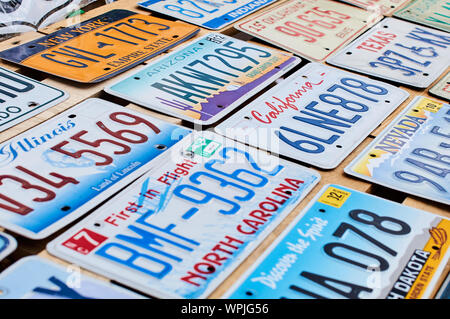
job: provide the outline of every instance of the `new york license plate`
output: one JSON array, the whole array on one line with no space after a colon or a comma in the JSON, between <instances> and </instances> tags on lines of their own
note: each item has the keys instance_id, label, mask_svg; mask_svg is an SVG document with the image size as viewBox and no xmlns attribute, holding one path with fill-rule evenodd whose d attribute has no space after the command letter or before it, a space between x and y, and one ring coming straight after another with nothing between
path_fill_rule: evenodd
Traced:
<instances>
[{"instance_id":1,"label":"new york license plate","mask_svg":"<svg viewBox=\"0 0 450 319\"><path fill-rule=\"evenodd\" d=\"M0 225L24 236L34 239L44 238L83 214L145 171L150 166L149 162L191 131L124 108L118 105L98 99L89 99L54 118L19 135L12 139L0 144Z\"/></svg>"},{"instance_id":2,"label":"new york license plate","mask_svg":"<svg viewBox=\"0 0 450 319\"><path fill-rule=\"evenodd\" d=\"M3 232L0 232L0 261L2 260L13 252L17 247L17 242L14 237L10 235Z\"/></svg>"},{"instance_id":3,"label":"new york license plate","mask_svg":"<svg viewBox=\"0 0 450 319\"><path fill-rule=\"evenodd\" d=\"M450 63L450 55L447 50L450 45L450 37L449 33L433 29L392 18L386 18L349 45L327 60L328 63L348 69L420 88L426 88L445 71Z\"/></svg>"},{"instance_id":4,"label":"new york license plate","mask_svg":"<svg viewBox=\"0 0 450 319\"><path fill-rule=\"evenodd\" d=\"M344 2L358 6L372 12L380 13L387 16L392 14L396 9L409 1L410 0L341 0Z\"/></svg>"},{"instance_id":5,"label":"new york license plate","mask_svg":"<svg viewBox=\"0 0 450 319\"><path fill-rule=\"evenodd\" d=\"M410 299L429 298L448 260L450 221L446 218L337 185L326 185L311 203L289 226L230 290L224 297L233 298L277 299L282 298L295 299L326 298L376 299L380 298L397 299Z\"/></svg>"},{"instance_id":6,"label":"new york license plate","mask_svg":"<svg viewBox=\"0 0 450 319\"><path fill-rule=\"evenodd\" d=\"M170 21L140 14L126 10L113 10L106 13L70 27L64 28L51 34L7 50L0 52L0 58L45 72L76 81L89 83L102 81L126 70L176 45L193 36L200 29L183 23Z\"/></svg>"},{"instance_id":7,"label":"new york license plate","mask_svg":"<svg viewBox=\"0 0 450 319\"><path fill-rule=\"evenodd\" d=\"M450 118L450 105L423 97L416 97L400 115L363 151L344 169L346 173L416 196L422 197L450 205L450 181L448 177L450 161L450 132L449 128Z\"/></svg>"},{"instance_id":8,"label":"new york license plate","mask_svg":"<svg viewBox=\"0 0 450 319\"><path fill-rule=\"evenodd\" d=\"M172 115L191 122L207 125L215 122L234 109L245 100L285 73L301 61L297 58L292 56L292 54L270 49L216 33L211 33L179 49L152 62L135 73L107 87L105 91L109 93L161 112Z\"/></svg>"},{"instance_id":9,"label":"new york license plate","mask_svg":"<svg viewBox=\"0 0 450 319\"><path fill-rule=\"evenodd\" d=\"M374 129L410 95L405 91L391 85L317 63L310 63L241 109L216 127L216 132L239 141L322 168L330 169L335 167Z\"/></svg>"},{"instance_id":10,"label":"new york license plate","mask_svg":"<svg viewBox=\"0 0 450 319\"><path fill-rule=\"evenodd\" d=\"M204 298L226 278L233 270L297 205L320 179L320 175L311 170L234 142L211 132L204 131L189 135L164 155L153 169L87 218L50 243L46 248L53 254L126 285L160 298Z\"/></svg>"},{"instance_id":11,"label":"new york license plate","mask_svg":"<svg viewBox=\"0 0 450 319\"><path fill-rule=\"evenodd\" d=\"M412 2L395 13L394 16L414 22L427 25L444 31L450 32L450 6L448 0L413 0Z\"/></svg>"},{"instance_id":12,"label":"new york license plate","mask_svg":"<svg viewBox=\"0 0 450 319\"><path fill-rule=\"evenodd\" d=\"M444 99L450 101L450 72L448 72L441 80L432 87L429 89L429 93L436 96Z\"/></svg>"},{"instance_id":13,"label":"new york license plate","mask_svg":"<svg viewBox=\"0 0 450 319\"><path fill-rule=\"evenodd\" d=\"M322 0L297 0L284 3L277 7L258 15L254 15L250 18L235 25L236 28L251 35L295 53L310 60L323 61L340 47L367 29L381 18L381 16L352 6L332 1Z\"/></svg>"}]
</instances>

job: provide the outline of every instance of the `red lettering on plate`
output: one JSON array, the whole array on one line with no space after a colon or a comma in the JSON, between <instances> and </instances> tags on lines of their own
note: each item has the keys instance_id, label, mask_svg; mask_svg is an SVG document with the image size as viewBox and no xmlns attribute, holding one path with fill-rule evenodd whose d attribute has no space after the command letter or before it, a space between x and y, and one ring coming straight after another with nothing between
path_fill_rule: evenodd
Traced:
<instances>
[{"instance_id":1,"label":"red lettering on plate","mask_svg":"<svg viewBox=\"0 0 450 319\"><path fill-rule=\"evenodd\" d=\"M85 228L77 233L62 244L62 245L79 253L86 255L90 253L94 249L103 243L103 242L109 238Z\"/></svg>"},{"instance_id":2,"label":"red lettering on plate","mask_svg":"<svg viewBox=\"0 0 450 319\"><path fill-rule=\"evenodd\" d=\"M367 50L373 52L377 52L382 49L393 40L397 36L394 34L381 31L377 31L377 35L374 35L363 42L358 46L357 45L357 49L362 49Z\"/></svg>"}]
</instances>

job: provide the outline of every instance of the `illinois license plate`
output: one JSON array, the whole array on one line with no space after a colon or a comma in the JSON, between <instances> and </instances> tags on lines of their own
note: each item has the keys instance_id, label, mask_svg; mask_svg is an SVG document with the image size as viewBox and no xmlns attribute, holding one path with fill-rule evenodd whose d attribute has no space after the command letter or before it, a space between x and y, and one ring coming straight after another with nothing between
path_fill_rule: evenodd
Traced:
<instances>
[{"instance_id":1,"label":"illinois license plate","mask_svg":"<svg viewBox=\"0 0 450 319\"><path fill-rule=\"evenodd\" d=\"M399 7L411 0L341 0L344 2L358 6L372 12L380 13L384 15L390 15Z\"/></svg>"},{"instance_id":2,"label":"illinois license plate","mask_svg":"<svg viewBox=\"0 0 450 319\"><path fill-rule=\"evenodd\" d=\"M154 168L87 218L46 246L50 253L131 287L160 298L204 298L226 278L233 270L297 205L320 179L320 175L311 170L234 142L206 130L187 137L165 154Z\"/></svg>"},{"instance_id":3,"label":"illinois license plate","mask_svg":"<svg viewBox=\"0 0 450 319\"><path fill-rule=\"evenodd\" d=\"M76 81L89 83L102 81L126 70L168 49L193 36L199 29L180 22L174 22L140 14L126 10L113 10L106 13L70 27L64 28L51 34L10 49L0 52L0 58L45 72Z\"/></svg>"},{"instance_id":4,"label":"illinois license plate","mask_svg":"<svg viewBox=\"0 0 450 319\"><path fill-rule=\"evenodd\" d=\"M439 82L429 89L430 94L444 99L450 101L450 72L448 72Z\"/></svg>"},{"instance_id":5,"label":"illinois license plate","mask_svg":"<svg viewBox=\"0 0 450 319\"><path fill-rule=\"evenodd\" d=\"M354 38L380 19L380 16L358 8L332 1L322 0L296 0L287 2L271 10L258 15L254 15L250 18L235 25L237 29L302 56L310 60L322 61L347 42Z\"/></svg>"},{"instance_id":6,"label":"illinois license plate","mask_svg":"<svg viewBox=\"0 0 450 319\"><path fill-rule=\"evenodd\" d=\"M322 168L330 169L335 167L374 129L410 95L405 91L391 85L363 77L318 63L310 63L221 123L215 128L216 132L239 141Z\"/></svg>"},{"instance_id":7,"label":"illinois license plate","mask_svg":"<svg viewBox=\"0 0 450 319\"><path fill-rule=\"evenodd\" d=\"M448 0L413 0L412 2L395 13L394 16L414 22L415 22L439 29L445 31L450 32L450 8Z\"/></svg>"},{"instance_id":8,"label":"illinois license plate","mask_svg":"<svg viewBox=\"0 0 450 319\"><path fill-rule=\"evenodd\" d=\"M449 178L450 138L449 126L450 118L450 105L423 97L416 97L400 115L362 152L344 169L347 173L412 195L422 197L450 205L450 182Z\"/></svg>"},{"instance_id":9,"label":"illinois license plate","mask_svg":"<svg viewBox=\"0 0 450 319\"><path fill-rule=\"evenodd\" d=\"M349 45L327 60L331 64L363 73L394 81L400 83L422 88L428 87L433 82L446 70L450 63L450 55L447 50L450 45L450 37L448 33L391 18L386 18Z\"/></svg>"},{"instance_id":10,"label":"illinois license plate","mask_svg":"<svg viewBox=\"0 0 450 319\"><path fill-rule=\"evenodd\" d=\"M2 260L13 252L17 247L17 241L11 236L10 235L3 232L0 232L0 261Z\"/></svg>"},{"instance_id":11,"label":"illinois license plate","mask_svg":"<svg viewBox=\"0 0 450 319\"><path fill-rule=\"evenodd\" d=\"M147 0L139 3L140 6L153 11L164 14L177 19L183 20L190 23L201 26L208 29L218 30L251 13L277 0L221 0L213 1L191 0Z\"/></svg>"},{"instance_id":12,"label":"illinois license plate","mask_svg":"<svg viewBox=\"0 0 450 319\"><path fill-rule=\"evenodd\" d=\"M292 54L270 49L216 33L210 33L186 46L179 49L152 62L135 73L107 87L105 91L109 93L158 111L178 117L191 122L208 125L215 122L230 112L246 99L250 97L299 63L300 59L293 57Z\"/></svg>"},{"instance_id":13,"label":"illinois license plate","mask_svg":"<svg viewBox=\"0 0 450 319\"><path fill-rule=\"evenodd\" d=\"M34 239L44 238L80 216L148 169L151 161L191 131L124 108L118 105L98 99L89 99L44 123L31 129L0 145L0 225L24 236Z\"/></svg>"},{"instance_id":14,"label":"illinois license plate","mask_svg":"<svg viewBox=\"0 0 450 319\"><path fill-rule=\"evenodd\" d=\"M449 256L447 236L450 232L450 220L436 215L337 185L326 185L311 203L289 226L230 290L225 297L234 298L276 299L280 298L297 299L326 298L376 299L380 298L397 299L410 299L429 298L440 275L445 268Z\"/></svg>"}]
</instances>

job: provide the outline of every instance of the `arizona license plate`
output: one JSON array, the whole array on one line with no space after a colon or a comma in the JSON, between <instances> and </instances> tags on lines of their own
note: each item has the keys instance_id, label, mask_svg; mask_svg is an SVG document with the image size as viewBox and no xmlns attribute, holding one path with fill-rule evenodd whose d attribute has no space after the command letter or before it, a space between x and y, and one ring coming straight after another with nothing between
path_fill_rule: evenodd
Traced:
<instances>
[{"instance_id":1,"label":"arizona license plate","mask_svg":"<svg viewBox=\"0 0 450 319\"><path fill-rule=\"evenodd\" d=\"M358 6L372 12L380 13L384 15L390 15L399 7L411 0L341 0L344 2Z\"/></svg>"},{"instance_id":2,"label":"arizona license plate","mask_svg":"<svg viewBox=\"0 0 450 319\"><path fill-rule=\"evenodd\" d=\"M395 12L394 16L414 22L415 22L439 29L445 31L450 32L450 6L448 0L413 0L412 2L403 8L396 12Z\"/></svg>"},{"instance_id":3,"label":"arizona license plate","mask_svg":"<svg viewBox=\"0 0 450 319\"><path fill-rule=\"evenodd\" d=\"M277 0L220 0L214 1L192 0L148 0L139 3L140 6L153 11L209 29L218 30L251 13Z\"/></svg>"},{"instance_id":4,"label":"arizona license plate","mask_svg":"<svg viewBox=\"0 0 450 319\"><path fill-rule=\"evenodd\" d=\"M109 93L158 111L178 117L191 122L207 125L212 124L233 110L245 100L288 71L299 63L300 59L293 57L292 54L270 49L216 33L211 33L179 49L152 62L135 73L107 87L105 91Z\"/></svg>"},{"instance_id":5,"label":"arizona license plate","mask_svg":"<svg viewBox=\"0 0 450 319\"><path fill-rule=\"evenodd\" d=\"M234 142L211 132L197 132L184 139L165 154L154 168L84 220L46 246L50 253L124 284L159 298L204 298L224 280L233 270L297 205L319 181L321 175L311 170Z\"/></svg>"},{"instance_id":6,"label":"arizona license plate","mask_svg":"<svg viewBox=\"0 0 450 319\"><path fill-rule=\"evenodd\" d=\"M439 82L429 89L429 93L436 96L444 99L450 101L450 72L448 72Z\"/></svg>"},{"instance_id":7,"label":"arizona license plate","mask_svg":"<svg viewBox=\"0 0 450 319\"><path fill-rule=\"evenodd\" d=\"M450 205L450 181L448 177L449 172L450 142L449 124L450 120L450 105L442 103L423 97L416 97L408 106L380 135L345 168L345 172L360 178L416 196L422 197Z\"/></svg>"},{"instance_id":8,"label":"arizona license plate","mask_svg":"<svg viewBox=\"0 0 450 319\"><path fill-rule=\"evenodd\" d=\"M183 23L170 21L140 14L126 10L113 10L106 13L70 27L64 28L51 34L7 50L0 52L0 58L45 72L76 81L90 83L103 81L136 65L178 44L191 37L198 32L198 28Z\"/></svg>"},{"instance_id":9,"label":"arizona license plate","mask_svg":"<svg viewBox=\"0 0 450 319\"><path fill-rule=\"evenodd\" d=\"M17 242L14 237L10 236L10 235L3 232L0 232L0 261L2 260L12 253L17 247Z\"/></svg>"},{"instance_id":10,"label":"arizona license plate","mask_svg":"<svg viewBox=\"0 0 450 319\"><path fill-rule=\"evenodd\" d=\"M311 60L318 61L323 61L340 47L367 29L382 17L361 9L337 2L325 0L296 0L287 2L271 10L258 15L254 15L250 18L235 25L237 29Z\"/></svg>"},{"instance_id":11,"label":"arizona license plate","mask_svg":"<svg viewBox=\"0 0 450 319\"><path fill-rule=\"evenodd\" d=\"M450 34L440 31L391 18L386 18L349 45L327 60L328 63L348 69L420 88L428 87L434 81L446 70L450 63L450 55L447 50L450 45Z\"/></svg>"},{"instance_id":12,"label":"arizona license plate","mask_svg":"<svg viewBox=\"0 0 450 319\"><path fill-rule=\"evenodd\" d=\"M410 299L429 298L440 275L445 268L449 255L447 237L450 231L450 220L445 218L338 185L326 185L311 203L289 226L230 290L225 297L234 298L276 299L281 298L296 299L327 298L376 299L380 298L397 299Z\"/></svg>"},{"instance_id":13,"label":"arizona license plate","mask_svg":"<svg viewBox=\"0 0 450 319\"><path fill-rule=\"evenodd\" d=\"M391 85L317 63L310 63L241 109L216 127L216 132L239 141L322 168L330 169L335 167L374 129L409 96L407 92Z\"/></svg>"},{"instance_id":14,"label":"arizona license plate","mask_svg":"<svg viewBox=\"0 0 450 319\"><path fill-rule=\"evenodd\" d=\"M151 160L160 154L191 131L182 128L99 99L89 99L84 102L0 145L0 179L1 183L0 204L0 225L24 236L34 239L44 238L83 214L148 169Z\"/></svg>"}]
</instances>

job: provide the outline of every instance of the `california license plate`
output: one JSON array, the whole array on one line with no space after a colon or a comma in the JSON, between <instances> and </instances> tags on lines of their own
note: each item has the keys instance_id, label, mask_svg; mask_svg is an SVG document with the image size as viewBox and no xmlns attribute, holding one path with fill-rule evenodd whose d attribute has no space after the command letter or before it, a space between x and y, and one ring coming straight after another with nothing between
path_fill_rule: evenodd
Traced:
<instances>
[{"instance_id":1,"label":"california license plate","mask_svg":"<svg viewBox=\"0 0 450 319\"><path fill-rule=\"evenodd\" d=\"M386 18L349 45L327 60L331 64L381 78L416 87L424 88L429 86L434 81L445 71L450 64L450 55L447 50L450 45L450 37L448 33L391 18Z\"/></svg>"},{"instance_id":2,"label":"california license plate","mask_svg":"<svg viewBox=\"0 0 450 319\"><path fill-rule=\"evenodd\" d=\"M375 128L409 96L407 92L391 85L317 63L310 63L250 103L217 126L215 132L262 149L326 169L334 168Z\"/></svg>"},{"instance_id":3,"label":"california license plate","mask_svg":"<svg viewBox=\"0 0 450 319\"><path fill-rule=\"evenodd\" d=\"M289 226L230 290L224 297L229 298L276 299L280 298L297 299L347 298L356 299L410 299L429 298L441 274L444 270L449 256L447 236L450 232L450 220L445 218L338 185L326 185L311 203Z\"/></svg>"},{"instance_id":4,"label":"california license plate","mask_svg":"<svg viewBox=\"0 0 450 319\"><path fill-rule=\"evenodd\" d=\"M439 29L445 31L450 32L450 6L448 0L413 0L412 2L395 13L394 16L414 22L415 22Z\"/></svg>"},{"instance_id":5,"label":"california license plate","mask_svg":"<svg viewBox=\"0 0 450 319\"><path fill-rule=\"evenodd\" d=\"M450 182L449 178L450 138L449 126L450 120L450 105L423 97L416 97L400 115L363 151L345 168L345 172L360 178L416 196L422 197L450 205Z\"/></svg>"},{"instance_id":6,"label":"california license plate","mask_svg":"<svg viewBox=\"0 0 450 319\"><path fill-rule=\"evenodd\" d=\"M34 239L44 238L83 214L143 173L148 169L151 160L162 153L191 131L99 99L89 99L82 103L0 145L0 225L24 236Z\"/></svg>"},{"instance_id":7,"label":"california license plate","mask_svg":"<svg viewBox=\"0 0 450 319\"><path fill-rule=\"evenodd\" d=\"M50 253L158 298L204 298L215 289L262 240L288 215L319 181L321 175L311 170L234 142L211 132L197 132L185 138L162 157L154 168L84 220L51 242L47 247Z\"/></svg>"},{"instance_id":8,"label":"california license plate","mask_svg":"<svg viewBox=\"0 0 450 319\"><path fill-rule=\"evenodd\" d=\"M213 1L193 0L147 0L139 3L140 6L153 11L209 29L218 30L251 13L277 0L217 0Z\"/></svg>"},{"instance_id":9,"label":"california license plate","mask_svg":"<svg viewBox=\"0 0 450 319\"><path fill-rule=\"evenodd\" d=\"M450 101L450 72L448 72L441 80L428 90L430 94L444 99Z\"/></svg>"},{"instance_id":10,"label":"california license plate","mask_svg":"<svg viewBox=\"0 0 450 319\"><path fill-rule=\"evenodd\" d=\"M258 91L262 89L298 64L300 60L291 54L249 43L216 33L211 33L179 49L152 62L132 75L126 77L107 87L105 91L109 93L158 111L178 117L191 122L207 125L215 122L230 112Z\"/></svg>"},{"instance_id":11,"label":"california license plate","mask_svg":"<svg viewBox=\"0 0 450 319\"><path fill-rule=\"evenodd\" d=\"M3 232L0 232L0 261L2 260L12 253L17 247L17 242L14 237L10 235Z\"/></svg>"},{"instance_id":12,"label":"california license plate","mask_svg":"<svg viewBox=\"0 0 450 319\"><path fill-rule=\"evenodd\" d=\"M323 61L340 47L354 38L379 20L381 16L355 7L337 2L325 0L297 0L284 3L277 7L258 15L254 15L250 18L235 25L237 29L313 61Z\"/></svg>"},{"instance_id":13,"label":"california license plate","mask_svg":"<svg viewBox=\"0 0 450 319\"><path fill-rule=\"evenodd\" d=\"M183 23L170 21L136 13L128 10L113 10L106 13L70 27L64 28L51 34L1 52L0 58L32 68L72 80L89 83L102 81L126 70L178 44L191 37L198 32L198 28Z\"/></svg>"},{"instance_id":14,"label":"california license plate","mask_svg":"<svg viewBox=\"0 0 450 319\"><path fill-rule=\"evenodd\" d=\"M341 0L344 2L358 6L372 12L380 13L384 15L390 15L399 7L411 0Z\"/></svg>"}]
</instances>

